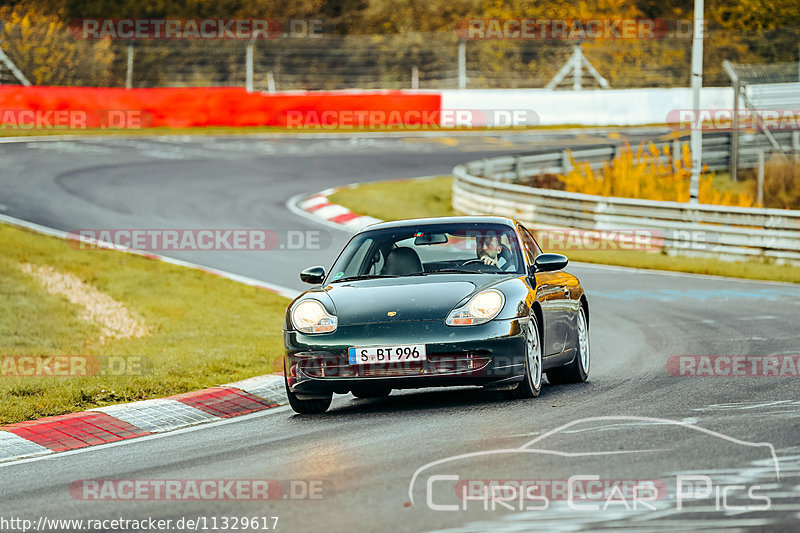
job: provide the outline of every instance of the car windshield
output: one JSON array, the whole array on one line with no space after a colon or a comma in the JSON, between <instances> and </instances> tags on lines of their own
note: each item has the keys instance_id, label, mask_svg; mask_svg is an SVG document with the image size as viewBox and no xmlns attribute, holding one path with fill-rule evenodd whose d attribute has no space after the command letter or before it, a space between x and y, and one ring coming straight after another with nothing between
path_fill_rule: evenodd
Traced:
<instances>
[{"instance_id":1,"label":"car windshield","mask_svg":"<svg viewBox=\"0 0 800 533\"><path fill-rule=\"evenodd\" d=\"M473 223L408 226L371 230L358 235L349 242L333 266L327 282L333 282L378 277L420 276L443 273L522 273L524 267L515 232L511 227L499 224Z\"/></svg>"}]
</instances>

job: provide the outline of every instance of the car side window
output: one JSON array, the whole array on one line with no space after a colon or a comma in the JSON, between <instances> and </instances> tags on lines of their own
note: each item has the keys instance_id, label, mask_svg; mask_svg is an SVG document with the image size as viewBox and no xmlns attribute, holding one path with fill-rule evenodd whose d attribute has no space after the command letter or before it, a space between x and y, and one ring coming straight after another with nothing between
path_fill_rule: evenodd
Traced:
<instances>
[{"instance_id":1,"label":"car side window","mask_svg":"<svg viewBox=\"0 0 800 533\"><path fill-rule=\"evenodd\" d=\"M520 233L523 243L524 248L530 264L533 264L536 257L542 253L542 252L532 235L523 225L519 225Z\"/></svg>"},{"instance_id":2,"label":"car side window","mask_svg":"<svg viewBox=\"0 0 800 533\"><path fill-rule=\"evenodd\" d=\"M364 270L367 254L372 247L374 242L372 239L365 239L357 249L353 251L346 270L337 277L343 276L347 277L365 274Z\"/></svg>"}]
</instances>

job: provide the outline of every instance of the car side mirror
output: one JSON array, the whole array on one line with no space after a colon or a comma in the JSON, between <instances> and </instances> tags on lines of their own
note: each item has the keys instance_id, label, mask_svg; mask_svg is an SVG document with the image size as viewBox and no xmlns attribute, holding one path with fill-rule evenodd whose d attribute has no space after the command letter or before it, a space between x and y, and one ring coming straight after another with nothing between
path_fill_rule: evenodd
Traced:
<instances>
[{"instance_id":1,"label":"car side mirror","mask_svg":"<svg viewBox=\"0 0 800 533\"><path fill-rule=\"evenodd\" d=\"M543 272L561 270L567 266L568 262L568 258L562 254L548 253L544 253L537 256L531 269L531 274L534 274L538 272Z\"/></svg>"},{"instance_id":2,"label":"car side mirror","mask_svg":"<svg viewBox=\"0 0 800 533\"><path fill-rule=\"evenodd\" d=\"M320 266L313 266L307 268L300 272L300 277L301 281L311 284L321 284L325 277L325 271L324 267Z\"/></svg>"}]
</instances>

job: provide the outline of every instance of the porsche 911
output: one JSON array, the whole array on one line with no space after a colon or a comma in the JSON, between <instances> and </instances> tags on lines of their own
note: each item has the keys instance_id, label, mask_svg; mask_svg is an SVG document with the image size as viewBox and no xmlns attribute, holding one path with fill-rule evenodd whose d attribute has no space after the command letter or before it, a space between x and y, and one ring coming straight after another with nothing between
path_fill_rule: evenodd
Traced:
<instances>
[{"instance_id":1,"label":"porsche 911","mask_svg":"<svg viewBox=\"0 0 800 533\"><path fill-rule=\"evenodd\" d=\"M455 386L473 386L502 391L510 398L533 398L540 394L544 374L551 384L585 382L590 366L588 299L577 277L564 271L569 259L560 254L543 253L530 231L513 219L489 216L460 216L394 221L370 225L352 237L328 271L320 265L301 271L301 280L316 286L298 296L287 308L283 330L286 351L284 359L285 384L290 405L296 413L323 413L330 406L333 395L350 393L359 398L387 396L394 389Z\"/></svg>"}]
</instances>

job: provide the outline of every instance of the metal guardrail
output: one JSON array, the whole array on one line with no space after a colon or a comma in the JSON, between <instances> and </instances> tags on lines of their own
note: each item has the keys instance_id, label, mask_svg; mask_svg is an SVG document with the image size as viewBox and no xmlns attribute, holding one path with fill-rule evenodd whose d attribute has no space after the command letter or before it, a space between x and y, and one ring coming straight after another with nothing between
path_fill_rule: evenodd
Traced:
<instances>
[{"instance_id":1,"label":"metal guardrail","mask_svg":"<svg viewBox=\"0 0 800 533\"><path fill-rule=\"evenodd\" d=\"M717 257L730 260L760 258L800 264L800 211L763 208L747 208L598 196L532 187L515 183L521 179L542 173L564 173L570 164L567 151L534 155L499 157L469 162L454 168L453 207L458 211L469 214L493 214L515 218L536 228L566 228L595 231L646 232L657 237L659 248L666 253ZM595 169L612 159L618 147L606 147L570 151L575 161L588 162ZM721 137L708 137L704 142L704 150L709 149L709 159L703 161L713 169L724 161ZM749 160L748 152L757 149L750 145L741 155Z\"/></svg>"},{"instance_id":2,"label":"metal guardrail","mask_svg":"<svg viewBox=\"0 0 800 533\"><path fill-rule=\"evenodd\" d=\"M492 176L503 181L515 182L544 173L565 174L572 170L569 153L576 162L588 163L593 170L601 169L605 163L613 159L622 146L610 145L606 147L583 149L569 149L533 155L499 157L470 162L466 164L473 175ZM710 170L726 170L730 168L730 151L731 137L728 133L703 135L703 163ZM740 135L739 168L754 168L758 166L759 152L768 152L774 149L767 138L762 135L744 133ZM777 141L786 149L800 151L800 131L772 133ZM663 154L664 145L670 145L672 153L680 153L681 145L688 142L681 140L654 143Z\"/></svg>"}]
</instances>

